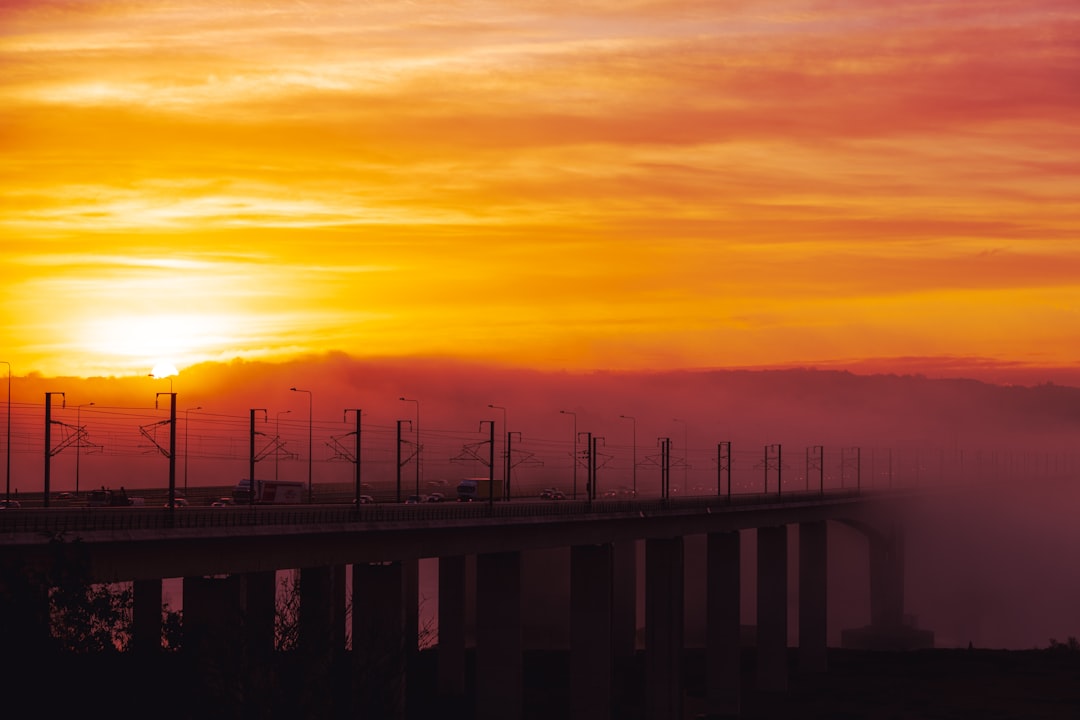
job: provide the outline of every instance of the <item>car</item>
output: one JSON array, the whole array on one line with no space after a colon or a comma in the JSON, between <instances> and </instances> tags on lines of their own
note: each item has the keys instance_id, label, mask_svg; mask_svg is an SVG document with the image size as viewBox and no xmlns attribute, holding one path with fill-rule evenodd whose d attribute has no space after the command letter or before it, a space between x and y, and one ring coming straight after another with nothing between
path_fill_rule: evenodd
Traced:
<instances>
[{"instance_id":1,"label":"car","mask_svg":"<svg viewBox=\"0 0 1080 720\"><path fill-rule=\"evenodd\" d=\"M406 504L418 504L424 501L421 495L409 495L406 500Z\"/></svg>"},{"instance_id":2,"label":"car","mask_svg":"<svg viewBox=\"0 0 1080 720\"><path fill-rule=\"evenodd\" d=\"M220 497L213 501L210 505L212 507L227 507L235 505L235 501L230 497Z\"/></svg>"},{"instance_id":3,"label":"car","mask_svg":"<svg viewBox=\"0 0 1080 720\"><path fill-rule=\"evenodd\" d=\"M427 496L426 502L441 502L445 500L445 495L440 492L434 492Z\"/></svg>"},{"instance_id":4,"label":"car","mask_svg":"<svg viewBox=\"0 0 1080 720\"><path fill-rule=\"evenodd\" d=\"M174 497L174 507L179 508L188 507L189 503L185 498L179 497ZM163 507L168 508L170 503L167 500L163 505Z\"/></svg>"},{"instance_id":5,"label":"car","mask_svg":"<svg viewBox=\"0 0 1080 720\"><path fill-rule=\"evenodd\" d=\"M21 509L21 503L16 500L9 500L0 500L0 509Z\"/></svg>"},{"instance_id":6,"label":"car","mask_svg":"<svg viewBox=\"0 0 1080 720\"><path fill-rule=\"evenodd\" d=\"M544 488L540 493L539 497L542 499L552 499L552 496L555 491L555 488Z\"/></svg>"},{"instance_id":7,"label":"car","mask_svg":"<svg viewBox=\"0 0 1080 720\"><path fill-rule=\"evenodd\" d=\"M551 495L550 499L555 500L565 500L567 495L560 490L554 490Z\"/></svg>"},{"instance_id":8,"label":"car","mask_svg":"<svg viewBox=\"0 0 1080 720\"><path fill-rule=\"evenodd\" d=\"M61 492L56 495L56 499L61 500L68 500L73 499L74 496L72 492Z\"/></svg>"},{"instance_id":9,"label":"car","mask_svg":"<svg viewBox=\"0 0 1080 720\"><path fill-rule=\"evenodd\" d=\"M359 497L359 504L373 504L376 502L374 497L368 494L361 494Z\"/></svg>"}]
</instances>

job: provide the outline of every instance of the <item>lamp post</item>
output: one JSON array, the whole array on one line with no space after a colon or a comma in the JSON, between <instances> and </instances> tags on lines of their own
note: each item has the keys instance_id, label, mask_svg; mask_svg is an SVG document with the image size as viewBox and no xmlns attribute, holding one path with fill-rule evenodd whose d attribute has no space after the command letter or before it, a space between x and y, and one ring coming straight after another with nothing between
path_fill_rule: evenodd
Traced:
<instances>
[{"instance_id":1,"label":"lamp post","mask_svg":"<svg viewBox=\"0 0 1080 720\"><path fill-rule=\"evenodd\" d=\"M620 418L631 420L632 424L632 432L633 436L632 441L632 471L633 495L636 499L636 470L637 466L636 459L636 417L625 415L620 415Z\"/></svg>"},{"instance_id":2,"label":"lamp post","mask_svg":"<svg viewBox=\"0 0 1080 720\"><path fill-rule=\"evenodd\" d=\"M488 404L489 408L502 410L503 420L503 452L504 456L503 471L504 476L503 481L504 487L508 484L509 472L509 455L507 449L508 438L507 435L508 431L507 422L507 410L505 407L492 404Z\"/></svg>"},{"instance_id":3,"label":"lamp post","mask_svg":"<svg viewBox=\"0 0 1080 720\"><path fill-rule=\"evenodd\" d=\"M77 405L76 440L76 457L75 480L75 495L78 496L79 491L80 467L81 447L83 443L83 429L81 423L81 408L85 406L95 406L94 402L88 403Z\"/></svg>"},{"instance_id":4,"label":"lamp post","mask_svg":"<svg viewBox=\"0 0 1080 720\"><path fill-rule=\"evenodd\" d=\"M275 480L279 480L279 472L280 442L280 415L292 413L291 410L276 411L275 422Z\"/></svg>"},{"instance_id":5,"label":"lamp post","mask_svg":"<svg viewBox=\"0 0 1080 720\"><path fill-rule=\"evenodd\" d=\"M12 371L10 362L4 361L0 361L1 364L7 365L8 370L7 375L7 409L6 432L7 436L5 445L6 453L5 496L5 500L10 500L11 451L11 377Z\"/></svg>"},{"instance_id":6,"label":"lamp post","mask_svg":"<svg viewBox=\"0 0 1080 720\"><path fill-rule=\"evenodd\" d=\"M688 490L687 484L687 480L689 464L689 451L687 439L687 424L685 420L674 418L672 422L682 423L684 430L683 437L684 441L683 445L684 451L684 481L683 494L686 495Z\"/></svg>"},{"instance_id":7,"label":"lamp post","mask_svg":"<svg viewBox=\"0 0 1080 720\"><path fill-rule=\"evenodd\" d=\"M313 437L312 430L313 423L312 420L313 394L311 390L300 389L296 387L291 387L290 390L295 392L306 393L309 398L309 442L308 465L308 501L310 505L313 501L312 468Z\"/></svg>"},{"instance_id":8,"label":"lamp post","mask_svg":"<svg viewBox=\"0 0 1080 720\"><path fill-rule=\"evenodd\" d=\"M196 406L198 407L185 409L184 413L185 415L184 453L184 493L186 498L188 490L188 477L189 455L189 414L192 410L197 411L202 410L202 406Z\"/></svg>"},{"instance_id":9,"label":"lamp post","mask_svg":"<svg viewBox=\"0 0 1080 720\"><path fill-rule=\"evenodd\" d=\"M578 438L577 427L576 412L563 410L559 413L573 416L573 448L572 452L573 474L572 499L576 500L577 476L577 436Z\"/></svg>"},{"instance_id":10,"label":"lamp post","mask_svg":"<svg viewBox=\"0 0 1080 720\"><path fill-rule=\"evenodd\" d=\"M416 447L415 454L415 494L420 495L421 457L420 417L420 402L416 399L411 399L404 397L399 397L399 401L415 403L416 407L415 424Z\"/></svg>"}]
</instances>

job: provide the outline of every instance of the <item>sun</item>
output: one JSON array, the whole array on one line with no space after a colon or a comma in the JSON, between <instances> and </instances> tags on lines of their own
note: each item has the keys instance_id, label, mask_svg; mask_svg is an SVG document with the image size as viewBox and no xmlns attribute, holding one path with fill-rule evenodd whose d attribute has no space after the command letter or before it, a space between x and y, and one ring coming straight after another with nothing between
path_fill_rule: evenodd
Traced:
<instances>
[{"instance_id":1,"label":"sun","mask_svg":"<svg viewBox=\"0 0 1080 720\"><path fill-rule=\"evenodd\" d=\"M156 363L151 371L150 375L156 378L164 378L177 375L178 371L174 364L170 361L164 360Z\"/></svg>"}]
</instances>

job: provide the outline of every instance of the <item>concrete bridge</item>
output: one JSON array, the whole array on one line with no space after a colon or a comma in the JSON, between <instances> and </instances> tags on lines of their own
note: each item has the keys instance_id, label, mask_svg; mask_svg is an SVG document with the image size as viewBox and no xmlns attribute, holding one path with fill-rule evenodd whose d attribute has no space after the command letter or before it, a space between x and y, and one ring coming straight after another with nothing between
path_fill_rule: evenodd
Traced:
<instances>
[{"instance_id":1,"label":"concrete bridge","mask_svg":"<svg viewBox=\"0 0 1080 720\"><path fill-rule=\"evenodd\" d=\"M346 568L351 566L353 655L357 668L369 668L398 648L406 648L400 667L386 669L379 702L403 717L407 661L418 640L418 560L438 558L438 691L449 698L464 695L468 617L475 617L476 718L504 720L522 717L523 633L533 619L523 614L523 594L543 578L530 577L529 553L566 548L566 566L554 571L569 580L569 601L546 611L569 624L571 717L593 720L611 717L618 668L636 652L637 573L644 572L645 718L679 720L684 716L683 678L686 539L704 535L707 713L716 717L739 715L741 678L740 531L757 530L756 682L760 690L782 692L788 687L788 527L798 528L798 673L826 671L828 522L840 522L858 530L869 544L870 627L853 630L844 640L860 645L906 647L932 643L932 635L904 626L903 522L921 498L912 491L831 491L645 501L451 503L402 505L26 510L0 514L0 566L5 569L0 595L3 637L40 638L49 633L47 588L33 586L57 561L59 548L75 548L94 582L134 582L133 649L142 653L160 652L162 581L183 577L184 652L213 653L235 645L273 651L276 571L300 569L299 642L311 656L330 657L346 648ZM36 608L12 607L13 597L38 597Z\"/></svg>"}]
</instances>

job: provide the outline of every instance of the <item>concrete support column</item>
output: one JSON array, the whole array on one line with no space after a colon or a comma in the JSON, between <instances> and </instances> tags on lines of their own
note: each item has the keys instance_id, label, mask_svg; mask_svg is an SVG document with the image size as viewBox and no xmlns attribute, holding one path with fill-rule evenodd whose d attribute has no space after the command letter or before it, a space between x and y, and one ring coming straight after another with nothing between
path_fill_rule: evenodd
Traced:
<instances>
[{"instance_id":1,"label":"concrete support column","mask_svg":"<svg viewBox=\"0 0 1080 720\"><path fill-rule=\"evenodd\" d=\"M810 673L827 671L827 524L823 521L799 523L799 667L801 672Z\"/></svg>"},{"instance_id":2,"label":"concrete support column","mask_svg":"<svg viewBox=\"0 0 1080 720\"><path fill-rule=\"evenodd\" d=\"M871 625L877 629L894 631L903 626L905 571L903 535L895 528L887 535L873 535L869 537L870 576Z\"/></svg>"},{"instance_id":3,"label":"concrete support column","mask_svg":"<svg viewBox=\"0 0 1080 720\"><path fill-rule=\"evenodd\" d=\"M303 567L300 571L300 586L299 639L300 649L312 660L330 661L336 654L344 652L345 642L344 623L345 600L345 566L340 566Z\"/></svg>"},{"instance_id":4,"label":"concrete support column","mask_svg":"<svg viewBox=\"0 0 1080 720\"><path fill-rule=\"evenodd\" d=\"M147 579L133 581L132 635L131 642L133 651L142 654L151 654L160 653L162 646L162 592L163 584L161 579Z\"/></svg>"},{"instance_id":5,"label":"concrete support column","mask_svg":"<svg viewBox=\"0 0 1080 720\"><path fill-rule=\"evenodd\" d=\"M246 588L244 624L247 646L254 657L267 657L275 651L275 619L277 586L276 571L270 570L258 572L246 573L244 577Z\"/></svg>"},{"instance_id":6,"label":"concrete support column","mask_svg":"<svg viewBox=\"0 0 1080 720\"><path fill-rule=\"evenodd\" d=\"M44 653L50 646L50 603L47 584L31 580L31 574L14 562L0 566L0 661L0 665L18 669L21 662L39 651Z\"/></svg>"},{"instance_id":7,"label":"concrete support column","mask_svg":"<svg viewBox=\"0 0 1080 720\"><path fill-rule=\"evenodd\" d=\"M646 540L645 592L646 636L645 661L646 720L682 720L683 712L682 666L683 662L684 608L683 542L681 537Z\"/></svg>"},{"instance_id":8,"label":"concrete support column","mask_svg":"<svg viewBox=\"0 0 1080 720\"><path fill-rule=\"evenodd\" d=\"M757 584L757 686L762 691L785 691L788 685L787 646L787 526L757 528L757 559L758 563Z\"/></svg>"},{"instance_id":9,"label":"concrete support column","mask_svg":"<svg viewBox=\"0 0 1080 720\"><path fill-rule=\"evenodd\" d=\"M707 538L706 585L706 694L709 717L734 717L740 715L741 699L741 641L740 534L735 531L709 534Z\"/></svg>"},{"instance_id":10,"label":"concrete support column","mask_svg":"<svg viewBox=\"0 0 1080 720\"><path fill-rule=\"evenodd\" d=\"M403 718L405 707L406 659L405 655L406 633L403 570L402 563L395 562L378 564L358 564L353 566L353 595L352 636L357 708L361 717L380 718Z\"/></svg>"},{"instance_id":11,"label":"concrete support column","mask_svg":"<svg viewBox=\"0 0 1080 720\"><path fill-rule=\"evenodd\" d=\"M466 604L466 563L464 555L438 558L438 648L437 652L438 668L438 693L447 697L462 697L465 692L465 647L466 641L465 626Z\"/></svg>"},{"instance_id":12,"label":"concrete support column","mask_svg":"<svg viewBox=\"0 0 1080 720\"><path fill-rule=\"evenodd\" d=\"M223 577L184 577L183 582L183 653L205 672L218 673L221 683L219 690L226 692L230 684L240 682L243 641L242 627L245 589L242 575L231 575Z\"/></svg>"},{"instance_id":13,"label":"concrete support column","mask_svg":"<svg viewBox=\"0 0 1080 720\"><path fill-rule=\"evenodd\" d=\"M414 559L402 560L403 599L405 614L405 632L407 657L413 659L418 653L420 636L419 619L419 559Z\"/></svg>"},{"instance_id":14,"label":"concrete support column","mask_svg":"<svg viewBox=\"0 0 1080 720\"><path fill-rule=\"evenodd\" d=\"M481 720L517 720L522 717L523 705L521 602L521 558L518 552L481 553L477 557L476 639L476 719Z\"/></svg>"},{"instance_id":15,"label":"concrete support column","mask_svg":"<svg viewBox=\"0 0 1080 720\"><path fill-rule=\"evenodd\" d=\"M634 539L613 544L612 647L617 664L633 659L636 651L637 579L637 565L638 543Z\"/></svg>"},{"instance_id":16,"label":"concrete support column","mask_svg":"<svg viewBox=\"0 0 1080 720\"><path fill-rule=\"evenodd\" d=\"M613 549L610 544L600 545L576 546L571 548L570 669L570 717L582 720L605 720L611 716L613 667L612 634L613 608L612 600L613 580Z\"/></svg>"}]
</instances>

